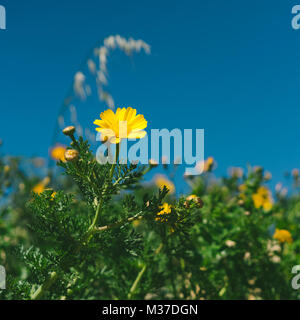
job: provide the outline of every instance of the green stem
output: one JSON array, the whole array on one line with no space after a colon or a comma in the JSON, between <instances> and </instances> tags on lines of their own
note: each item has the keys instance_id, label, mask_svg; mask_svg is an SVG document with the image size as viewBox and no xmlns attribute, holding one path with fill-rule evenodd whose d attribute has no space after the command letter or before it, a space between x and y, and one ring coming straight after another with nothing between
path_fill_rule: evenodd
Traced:
<instances>
[{"instance_id":1,"label":"green stem","mask_svg":"<svg viewBox=\"0 0 300 320\"><path fill-rule=\"evenodd\" d=\"M142 211L140 212L134 216L127 219L122 220L118 222L114 223L104 226L98 228L94 230L95 232L108 230L113 228L121 226L126 223L131 222L135 220L138 220L142 218L141 213L142 215Z\"/></svg>"},{"instance_id":2,"label":"green stem","mask_svg":"<svg viewBox=\"0 0 300 320\"><path fill-rule=\"evenodd\" d=\"M56 281L58 277L58 275L56 272L52 272L46 282L45 282L31 295L31 299L34 300L38 300L42 299L42 298L46 292Z\"/></svg>"},{"instance_id":3,"label":"green stem","mask_svg":"<svg viewBox=\"0 0 300 320\"><path fill-rule=\"evenodd\" d=\"M127 299L131 299L136 290L137 287L142 277L146 270L147 266L146 263L138 274L129 292L127 297L129 298Z\"/></svg>"},{"instance_id":4,"label":"green stem","mask_svg":"<svg viewBox=\"0 0 300 320\"><path fill-rule=\"evenodd\" d=\"M45 282L31 295L31 299L33 300L37 300L42 298L47 290L49 290L53 284L57 281L59 275L55 272L51 272L49 279ZM83 242L87 241L88 242L90 241L93 236L94 230L95 232L95 227L98 223L99 222L100 212L104 201L102 196L100 201L97 206L95 216L92 223L83 239ZM117 144L116 149L116 156L115 161L112 165L109 176L111 181L112 180L115 167L118 160L120 144ZM80 247L79 245L78 250Z\"/></svg>"},{"instance_id":5,"label":"green stem","mask_svg":"<svg viewBox=\"0 0 300 320\"><path fill-rule=\"evenodd\" d=\"M137 287L138 287L140 281L147 268L147 267L146 263L138 274L133 284L130 289L129 294L128 292L127 298L130 299L132 298L135 292ZM162 242L157 249L156 249L154 254L157 255L161 250L163 246Z\"/></svg>"},{"instance_id":6,"label":"green stem","mask_svg":"<svg viewBox=\"0 0 300 320\"><path fill-rule=\"evenodd\" d=\"M100 215L100 211L102 207L103 203L103 197L102 197L99 203L98 203L94 219L93 220L93 221L88 230L88 234L94 229L98 222Z\"/></svg>"},{"instance_id":7,"label":"green stem","mask_svg":"<svg viewBox=\"0 0 300 320\"><path fill-rule=\"evenodd\" d=\"M114 171L117 163L118 162L120 147L120 143L119 143L117 144L116 145L116 149L115 160L113 164L112 165L109 176L110 180L114 179L113 178Z\"/></svg>"}]
</instances>

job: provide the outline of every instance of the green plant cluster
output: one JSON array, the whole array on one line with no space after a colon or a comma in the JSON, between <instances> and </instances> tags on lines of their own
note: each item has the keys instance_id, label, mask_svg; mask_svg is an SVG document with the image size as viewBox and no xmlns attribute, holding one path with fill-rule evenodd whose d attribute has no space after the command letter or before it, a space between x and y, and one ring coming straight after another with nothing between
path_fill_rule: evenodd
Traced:
<instances>
[{"instance_id":1,"label":"green plant cluster","mask_svg":"<svg viewBox=\"0 0 300 320\"><path fill-rule=\"evenodd\" d=\"M38 194L30 192L38 179L25 173L20 166L21 160L2 157L0 164L0 265L5 266L7 273L7 289L0 291L0 299L203 299L296 299L300 297L300 292L291 288L292 267L300 262L300 198L297 193L284 197L278 196L270 211L255 207L253 196L261 186L266 183L263 169L249 169L249 173L241 177L234 176L226 177L218 181L210 181L210 171L199 177L191 178L194 198L178 197L169 194L167 188L157 189L144 183L145 174L153 167L149 166L114 164L101 165L97 162L86 140L73 138L69 149L76 150L76 156L72 160L58 163L62 170L51 176L52 186ZM289 230L293 237L293 243L281 243L272 237L276 227ZM159 215L165 203L169 203L171 210Z\"/></svg>"}]
</instances>

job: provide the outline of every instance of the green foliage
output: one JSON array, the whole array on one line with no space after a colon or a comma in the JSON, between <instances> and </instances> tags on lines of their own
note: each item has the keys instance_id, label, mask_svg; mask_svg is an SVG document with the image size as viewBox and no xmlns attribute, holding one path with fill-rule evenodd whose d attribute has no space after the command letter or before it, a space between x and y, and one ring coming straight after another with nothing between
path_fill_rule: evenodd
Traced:
<instances>
[{"instance_id":1,"label":"green foliage","mask_svg":"<svg viewBox=\"0 0 300 320\"><path fill-rule=\"evenodd\" d=\"M263 170L249 170L249 174L239 178L234 176L215 181L210 180L211 172L190 180L194 194L202 199L197 198L188 200L184 197L176 198L168 194L168 189L158 190L143 184L144 174L152 168L134 165L111 164L101 165L95 159L87 142L80 138L72 141L70 148L78 150L78 157L72 161L58 163L65 175L51 173L52 188L46 189L40 194L30 192L38 181L36 177L26 175L16 159L0 162L0 190L3 200L0 211L0 262L7 270L7 289L0 293L1 299L249 299L290 299L299 298L299 293L291 288L291 268L299 262L300 242L298 237L300 225L300 199L298 194L283 198L277 195L277 201L269 211L255 207L253 196L265 182ZM270 231L270 226L290 230L294 239L292 244L285 243L279 244ZM159 215L166 200L171 206L170 211Z\"/></svg>"}]
</instances>

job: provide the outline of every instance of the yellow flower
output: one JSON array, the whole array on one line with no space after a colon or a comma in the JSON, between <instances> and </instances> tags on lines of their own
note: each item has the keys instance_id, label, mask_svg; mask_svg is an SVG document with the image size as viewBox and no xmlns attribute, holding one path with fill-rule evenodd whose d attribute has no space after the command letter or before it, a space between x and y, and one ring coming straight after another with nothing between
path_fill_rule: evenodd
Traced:
<instances>
[{"instance_id":1,"label":"yellow flower","mask_svg":"<svg viewBox=\"0 0 300 320\"><path fill-rule=\"evenodd\" d=\"M62 145L58 144L50 150L50 154L53 159L58 161L59 160L65 162L65 158L64 155L66 151L66 147Z\"/></svg>"},{"instance_id":2,"label":"yellow flower","mask_svg":"<svg viewBox=\"0 0 300 320\"><path fill-rule=\"evenodd\" d=\"M247 188L245 184L242 184L237 188L242 192L246 191Z\"/></svg>"},{"instance_id":3,"label":"yellow flower","mask_svg":"<svg viewBox=\"0 0 300 320\"><path fill-rule=\"evenodd\" d=\"M276 227L276 230L273 236L273 238L278 240L278 241L282 243L286 242L288 243L292 243L293 241L291 233L287 230L281 229L277 229Z\"/></svg>"},{"instance_id":4,"label":"yellow flower","mask_svg":"<svg viewBox=\"0 0 300 320\"><path fill-rule=\"evenodd\" d=\"M8 173L10 170L10 166L9 165L5 165L4 168L4 173Z\"/></svg>"},{"instance_id":5,"label":"yellow flower","mask_svg":"<svg viewBox=\"0 0 300 320\"><path fill-rule=\"evenodd\" d=\"M116 113L109 109L101 113L100 116L101 120L98 119L94 121L94 124L99 126L99 128L96 128L96 131L100 132L104 140L109 139L110 142L115 144L120 142L122 138L134 139L138 139L142 138L147 134L144 130L147 126L147 122L142 114L136 115L137 110L130 107L128 108L118 108Z\"/></svg>"},{"instance_id":6,"label":"yellow flower","mask_svg":"<svg viewBox=\"0 0 300 320\"><path fill-rule=\"evenodd\" d=\"M33 192L37 194L41 194L45 189L45 188L50 181L50 179L51 178L47 177L42 180L42 181L35 185L33 189L32 190Z\"/></svg>"},{"instance_id":7,"label":"yellow flower","mask_svg":"<svg viewBox=\"0 0 300 320\"><path fill-rule=\"evenodd\" d=\"M169 191L170 194L173 194L175 191L175 187L173 183L164 175L159 174L154 177L155 184L162 190L165 185Z\"/></svg>"},{"instance_id":8,"label":"yellow flower","mask_svg":"<svg viewBox=\"0 0 300 320\"><path fill-rule=\"evenodd\" d=\"M163 203L163 205L159 207L162 210L157 213L158 216L160 215L164 215L172 213L171 212L171 205L170 205L167 203ZM163 218L162 217L157 217L155 220L158 221L163 221ZM167 221L167 219L164 219L164 221Z\"/></svg>"},{"instance_id":9,"label":"yellow flower","mask_svg":"<svg viewBox=\"0 0 300 320\"><path fill-rule=\"evenodd\" d=\"M45 187L42 183L38 183L33 189L33 192L37 194L38 194L42 193L45 189Z\"/></svg>"},{"instance_id":10,"label":"yellow flower","mask_svg":"<svg viewBox=\"0 0 300 320\"><path fill-rule=\"evenodd\" d=\"M252 195L252 199L254 203L254 205L257 209L263 207L264 211L269 211L271 210L273 205L273 200L270 191L265 187L259 187L256 193Z\"/></svg>"},{"instance_id":11,"label":"yellow flower","mask_svg":"<svg viewBox=\"0 0 300 320\"><path fill-rule=\"evenodd\" d=\"M204 164L204 171L211 171L213 167L214 163L214 159L213 157L209 157L209 159L208 157Z\"/></svg>"}]
</instances>

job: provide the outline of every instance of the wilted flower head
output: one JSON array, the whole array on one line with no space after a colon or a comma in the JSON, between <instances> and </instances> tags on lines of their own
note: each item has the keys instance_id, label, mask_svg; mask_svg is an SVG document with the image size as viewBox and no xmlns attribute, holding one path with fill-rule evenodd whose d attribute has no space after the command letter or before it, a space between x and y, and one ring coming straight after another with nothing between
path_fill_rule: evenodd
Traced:
<instances>
[{"instance_id":1,"label":"wilted flower head","mask_svg":"<svg viewBox=\"0 0 300 320\"><path fill-rule=\"evenodd\" d=\"M203 206L203 202L201 198L197 196L192 194L192 195L189 196L185 199L188 201L192 201L197 204L198 207L202 208Z\"/></svg>"},{"instance_id":2,"label":"wilted flower head","mask_svg":"<svg viewBox=\"0 0 300 320\"><path fill-rule=\"evenodd\" d=\"M282 188L282 182L281 184L280 182L276 184L275 188L276 192L279 192Z\"/></svg>"},{"instance_id":3,"label":"wilted flower head","mask_svg":"<svg viewBox=\"0 0 300 320\"><path fill-rule=\"evenodd\" d=\"M244 259L246 261L250 260L251 258L251 253L249 252L245 252Z\"/></svg>"},{"instance_id":4,"label":"wilted flower head","mask_svg":"<svg viewBox=\"0 0 300 320\"><path fill-rule=\"evenodd\" d=\"M38 168L41 167L43 167L45 164L45 159L40 157L37 157L33 159L33 165Z\"/></svg>"},{"instance_id":5,"label":"wilted flower head","mask_svg":"<svg viewBox=\"0 0 300 320\"><path fill-rule=\"evenodd\" d=\"M229 173L231 177L236 178L241 178L243 176L244 172L243 168L237 167L233 167L229 168Z\"/></svg>"},{"instance_id":6,"label":"wilted flower head","mask_svg":"<svg viewBox=\"0 0 300 320\"><path fill-rule=\"evenodd\" d=\"M66 150L66 151L64 155L66 161L72 162L77 160L79 156L79 152L75 149L70 149Z\"/></svg>"},{"instance_id":7,"label":"wilted flower head","mask_svg":"<svg viewBox=\"0 0 300 320\"><path fill-rule=\"evenodd\" d=\"M99 126L96 131L100 132L102 136L108 138L111 143L119 143L122 138L135 139L139 139L145 137L146 133L143 129L147 128L147 122L143 115L136 115L136 109L130 108L118 108L116 113L109 109L101 113L100 116L101 120L95 120L94 124Z\"/></svg>"},{"instance_id":8,"label":"wilted flower head","mask_svg":"<svg viewBox=\"0 0 300 320\"><path fill-rule=\"evenodd\" d=\"M76 130L74 126L69 126L64 129L63 130L63 134L65 134L67 136L73 136L75 132L75 130Z\"/></svg>"},{"instance_id":9,"label":"wilted flower head","mask_svg":"<svg viewBox=\"0 0 300 320\"><path fill-rule=\"evenodd\" d=\"M266 171L264 177L265 180L268 181L272 179L272 174L268 171Z\"/></svg>"},{"instance_id":10,"label":"wilted flower head","mask_svg":"<svg viewBox=\"0 0 300 320\"><path fill-rule=\"evenodd\" d=\"M234 247L236 244L236 242L231 240L226 240L225 244L226 244L227 247Z\"/></svg>"}]
</instances>

